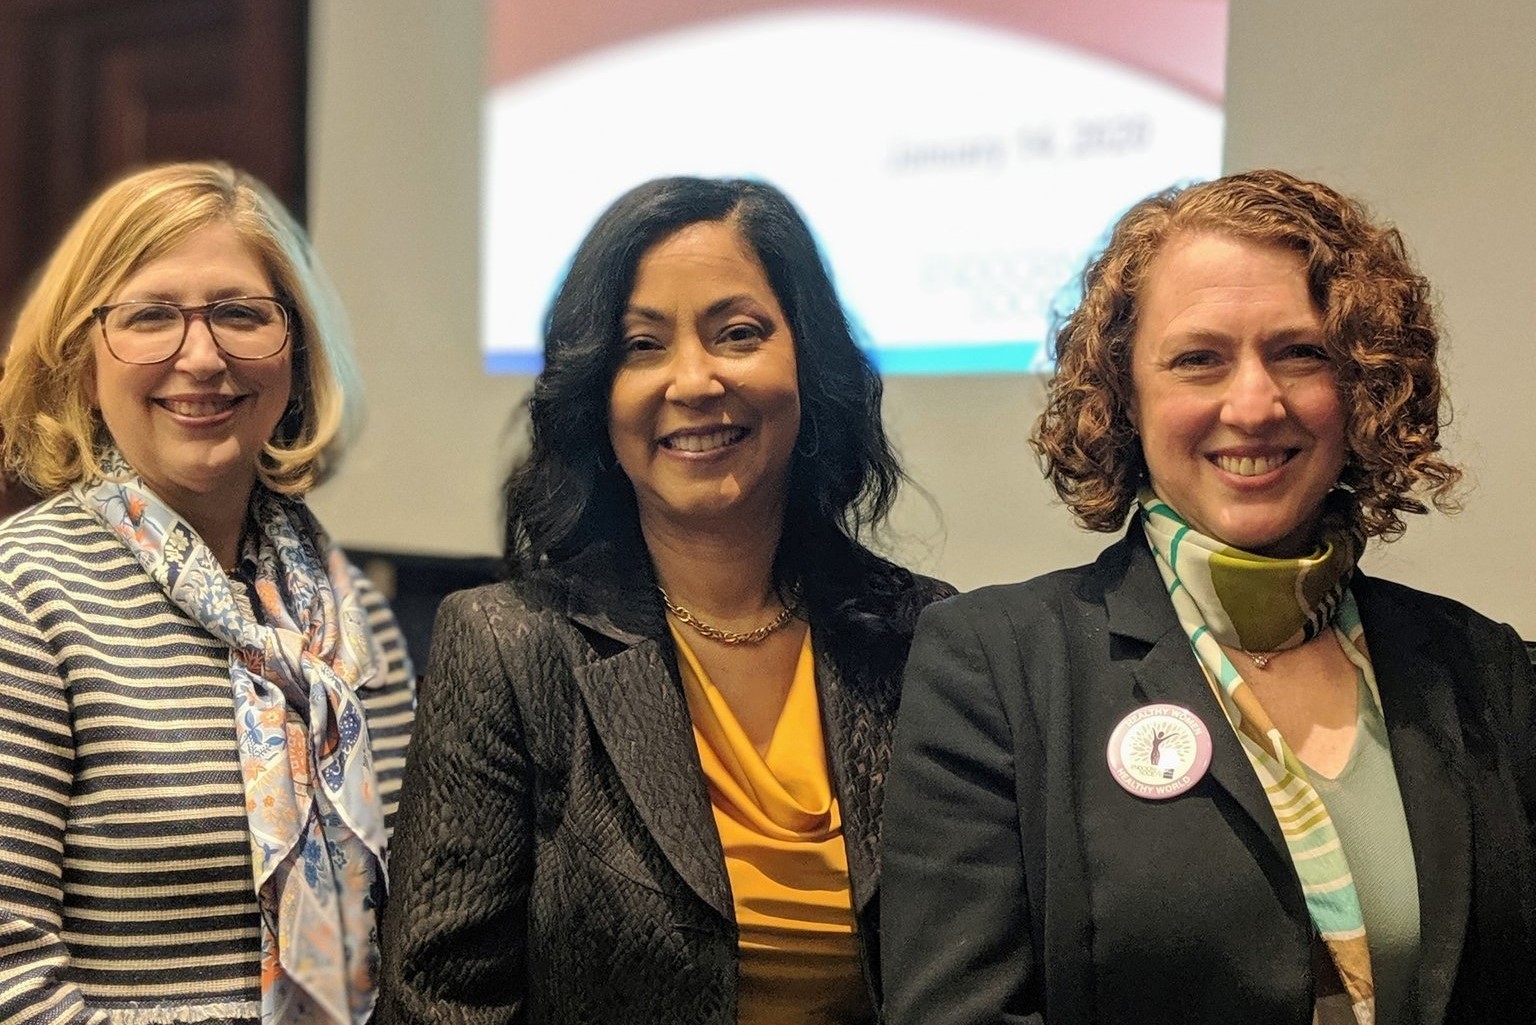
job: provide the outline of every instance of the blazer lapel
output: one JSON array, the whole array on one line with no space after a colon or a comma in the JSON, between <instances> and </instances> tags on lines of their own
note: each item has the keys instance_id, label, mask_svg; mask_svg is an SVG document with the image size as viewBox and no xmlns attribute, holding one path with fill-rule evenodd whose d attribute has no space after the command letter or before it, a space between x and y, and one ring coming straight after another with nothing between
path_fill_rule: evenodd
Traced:
<instances>
[{"instance_id":1,"label":"blazer lapel","mask_svg":"<svg viewBox=\"0 0 1536 1025\"><path fill-rule=\"evenodd\" d=\"M734 908L721 846L671 645L666 633L664 613L646 564L606 549L577 556L563 570L570 618L611 641L618 651L574 669L575 680L595 728L623 786L659 847L687 885L727 920L734 920Z\"/></svg>"},{"instance_id":2,"label":"blazer lapel","mask_svg":"<svg viewBox=\"0 0 1536 1025\"><path fill-rule=\"evenodd\" d=\"M876 756L889 746L897 687L893 681L877 681L888 686L855 687L846 680L827 651L816 649L817 688L830 773L838 798L855 915L863 913L878 889L880 856L879 816L885 779L884 760Z\"/></svg>"},{"instance_id":3,"label":"blazer lapel","mask_svg":"<svg viewBox=\"0 0 1536 1025\"><path fill-rule=\"evenodd\" d=\"M1266 838L1273 852L1289 870L1291 866L1282 830L1236 734L1227 721L1224 710L1210 688L1169 599L1153 553L1143 537L1139 523L1134 521L1126 538L1100 556L1099 571L1105 579L1105 601L1111 633L1135 643L1134 651L1144 651L1132 674L1143 703L1171 703L1194 711L1210 730L1213 754L1208 776L1234 799Z\"/></svg>"},{"instance_id":4,"label":"blazer lapel","mask_svg":"<svg viewBox=\"0 0 1536 1025\"><path fill-rule=\"evenodd\" d=\"M661 850L691 889L729 921L735 917L723 853L690 724L686 702L663 641L647 639L618 654L575 670L576 681L597 731L625 789Z\"/></svg>"},{"instance_id":5,"label":"blazer lapel","mask_svg":"<svg viewBox=\"0 0 1536 1025\"><path fill-rule=\"evenodd\" d=\"M1381 696L1391 752L1412 845L1420 900L1421 959L1418 997L1421 1022L1442 1022L1461 961L1472 887L1470 805L1465 771L1459 756L1464 747L1455 700L1457 638L1448 637L1379 590L1369 578L1358 574L1353 587L1364 628L1364 635Z\"/></svg>"}]
</instances>

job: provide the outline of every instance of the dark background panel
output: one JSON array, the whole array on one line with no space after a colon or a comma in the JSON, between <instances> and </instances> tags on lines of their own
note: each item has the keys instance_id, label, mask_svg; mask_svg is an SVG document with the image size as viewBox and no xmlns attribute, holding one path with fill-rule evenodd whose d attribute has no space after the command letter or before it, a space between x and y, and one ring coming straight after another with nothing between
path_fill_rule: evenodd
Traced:
<instances>
[{"instance_id":1,"label":"dark background panel","mask_svg":"<svg viewBox=\"0 0 1536 1025\"><path fill-rule=\"evenodd\" d=\"M28 282L76 214L103 185L131 169L172 160L218 158L243 167L265 181L302 221L305 215L307 0L0 0L0 312L6 337Z\"/></svg>"}]
</instances>

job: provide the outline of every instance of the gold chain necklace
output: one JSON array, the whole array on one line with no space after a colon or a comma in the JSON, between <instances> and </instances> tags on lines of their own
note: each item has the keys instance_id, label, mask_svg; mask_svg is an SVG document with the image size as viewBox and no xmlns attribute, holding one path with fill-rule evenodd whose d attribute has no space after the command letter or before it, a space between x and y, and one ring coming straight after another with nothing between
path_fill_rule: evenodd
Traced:
<instances>
[{"instance_id":1,"label":"gold chain necklace","mask_svg":"<svg viewBox=\"0 0 1536 1025\"><path fill-rule=\"evenodd\" d=\"M742 632L729 631L707 624L686 608L673 602L664 589L658 586L658 590L669 613L704 637L728 645L757 644L789 623L795 613L794 605L785 605L774 619L765 625L750 631Z\"/></svg>"}]
</instances>

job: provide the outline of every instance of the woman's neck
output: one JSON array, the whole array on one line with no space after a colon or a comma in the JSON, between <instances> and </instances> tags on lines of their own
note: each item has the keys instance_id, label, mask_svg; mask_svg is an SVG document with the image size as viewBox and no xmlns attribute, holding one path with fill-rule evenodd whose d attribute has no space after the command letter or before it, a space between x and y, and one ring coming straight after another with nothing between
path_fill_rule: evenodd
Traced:
<instances>
[{"instance_id":1,"label":"woman's neck","mask_svg":"<svg viewBox=\"0 0 1536 1025\"><path fill-rule=\"evenodd\" d=\"M253 484L238 495L222 492L214 494L185 493L162 497L195 531L225 570L232 570L238 563L241 538L248 515Z\"/></svg>"},{"instance_id":2,"label":"woman's neck","mask_svg":"<svg viewBox=\"0 0 1536 1025\"><path fill-rule=\"evenodd\" d=\"M765 610L779 607L773 579L773 565L783 521L709 527L682 524L641 514L641 529L659 583L670 599L715 624L725 626L759 620Z\"/></svg>"}]
</instances>

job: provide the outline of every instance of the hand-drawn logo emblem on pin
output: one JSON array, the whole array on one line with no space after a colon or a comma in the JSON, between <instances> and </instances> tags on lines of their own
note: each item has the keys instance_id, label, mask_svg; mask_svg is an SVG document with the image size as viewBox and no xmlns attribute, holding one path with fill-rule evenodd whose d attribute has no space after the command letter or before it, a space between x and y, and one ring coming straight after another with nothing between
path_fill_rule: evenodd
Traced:
<instances>
[{"instance_id":1,"label":"hand-drawn logo emblem on pin","mask_svg":"<svg viewBox=\"0 0 1536 1025\"><path fill-rule=\"evenodd\" d=\"M1192 711L1173 704L1153 704L1137 709L1123 718L1112 733L1107 748L1108 765L1117 782L1132 795L1157 800L1172 798L1185 792L1203 777L1209 767L1212 755L1211 737L1203 721Z\"/></svg>"}]
</instances>

